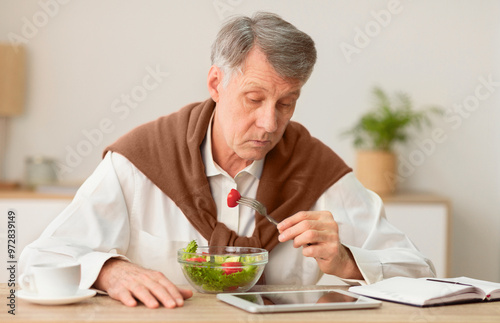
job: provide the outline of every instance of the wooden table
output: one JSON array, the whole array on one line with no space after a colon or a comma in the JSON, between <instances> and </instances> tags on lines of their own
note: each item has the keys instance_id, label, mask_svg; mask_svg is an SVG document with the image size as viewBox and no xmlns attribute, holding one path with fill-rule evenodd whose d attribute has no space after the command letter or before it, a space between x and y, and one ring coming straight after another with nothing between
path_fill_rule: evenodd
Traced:
<instances>
[{"instance_id":1,"label":"wooden table","mask_svg":"<svg viewBox=\"0 0 500 323\"><path fill-rule=\"evenodd\" d=\"M384 302L380 308L374 309L289 313L261 314L251 314L217 300L213 294L205 294L195 293L193 297L185 302L184 307L173 309L160 308L156 309L149 309L141 305L134 308L127 307L107 296L99 295L76 304L56 306L47 306L32 304L16 298L15 309L16 316L8 314L7 300L8 292L6 284L0 284L0 322L195 322L199 323L206 322L284 322L288 323L297 322L464 322L500 322L500 302L465 304L426 308L421 308L388 302ZM256 286L255 290L290 290L298 288L290 286ZM310 289L317 289L332 288L326 286L309 286Z\"/></svg>"}]
</instances>

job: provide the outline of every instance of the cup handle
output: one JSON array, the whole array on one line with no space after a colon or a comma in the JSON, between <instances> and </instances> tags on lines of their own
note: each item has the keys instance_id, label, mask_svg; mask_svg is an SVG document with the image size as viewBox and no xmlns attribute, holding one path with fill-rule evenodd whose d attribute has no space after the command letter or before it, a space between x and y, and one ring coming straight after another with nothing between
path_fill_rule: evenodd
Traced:
<instances>
[{"instance_id":1,"label":"cup handle","mask_svg":"<svg viewBox=\"0 0 500 323\"><path fill-rule=\"evenodd\" d=\"M19 284L23 290L24 290L32 292L36 292L35 286L34 283L34 279L32 274L22 274L19 279Z\"/></svg>"}]
</instances>

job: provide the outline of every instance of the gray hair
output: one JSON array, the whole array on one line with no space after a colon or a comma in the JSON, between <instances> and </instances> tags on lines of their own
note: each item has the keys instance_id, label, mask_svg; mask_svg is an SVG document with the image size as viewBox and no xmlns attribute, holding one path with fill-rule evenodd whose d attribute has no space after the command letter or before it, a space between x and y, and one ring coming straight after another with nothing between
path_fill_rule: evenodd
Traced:
<instances>
[{"instance_id":1,"label":"gray hair","mask_svg":"<svg viewBox=\"0 0 500 323\"><path fill-rule=\"evenodd\" d=\"M236 16L225 23L219 32L212 46L211 58L212 64L221 68L224 74L223 85L227 86L232 75L236 71L242 72L241 69L246 58L251 49L256 46L263 51L271 65L281 77L295 79L305 83L311 74L316 60L316 52L314 41L305 33L275 14L263 12L257 12L252 18L244 16Z\"/></svg>"}]
</instances>

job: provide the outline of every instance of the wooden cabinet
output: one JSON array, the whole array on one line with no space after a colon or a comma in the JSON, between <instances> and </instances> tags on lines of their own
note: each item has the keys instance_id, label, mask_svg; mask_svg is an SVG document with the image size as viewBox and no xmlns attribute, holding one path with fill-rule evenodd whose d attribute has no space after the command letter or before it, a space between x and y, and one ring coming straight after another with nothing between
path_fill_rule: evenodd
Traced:
<instances>
[{"instance_id":1,"label":"wooden cabinet","mask_svg":"<svg viewBox=\"0 0 500 323\"><path fill-rule=\"evenodd\" d=\"M401 193L391 196L383 197L387 217L390 222L406 234L421 252L433 262L436 269L436 273L438 277L450 277L451 233L451 220L450 203L448 199L444 197L432 194L418 193Z\"/></svg>"}]
</instances>

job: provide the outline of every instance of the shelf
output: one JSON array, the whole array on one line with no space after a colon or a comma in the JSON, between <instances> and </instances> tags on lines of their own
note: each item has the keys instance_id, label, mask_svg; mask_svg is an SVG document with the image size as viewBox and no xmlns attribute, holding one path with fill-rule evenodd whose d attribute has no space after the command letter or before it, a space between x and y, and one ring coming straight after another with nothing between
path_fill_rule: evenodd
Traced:
<instances>
[{"instance_id":1,"label":"shelf","mask_svg":"<svg viewBox=\"0 0 500 323\"><path fill-rule=\"evenodd\" d=\"M381 197L384 203L426 203L424 204L431 203L444 203L449 204L449 199L443 196L428 192L410 191L402 191L389 195L385 195Z\"/></svg>"},{"instance_id":2,"label":"shelf","mask_svg":"<svg viewBox=\"0 0 500 323\"><path fill-rule=\"evenodd\" d=\"M14 190L0 190L0 199L73 199L74 194L47 193L43 193L37 192L33 190L23 189L18 189Z\"/></svg>"}]
</instances>

